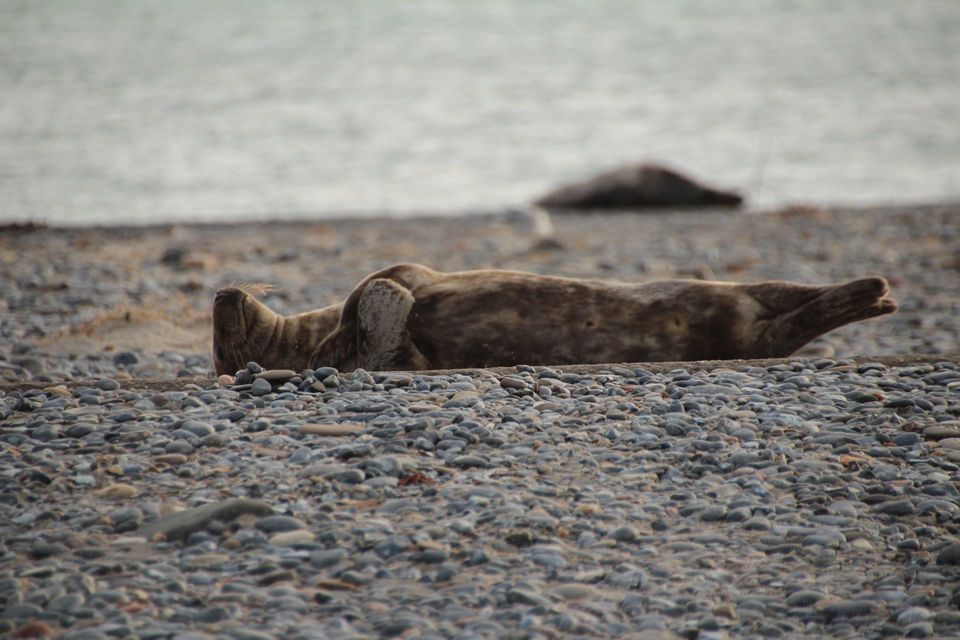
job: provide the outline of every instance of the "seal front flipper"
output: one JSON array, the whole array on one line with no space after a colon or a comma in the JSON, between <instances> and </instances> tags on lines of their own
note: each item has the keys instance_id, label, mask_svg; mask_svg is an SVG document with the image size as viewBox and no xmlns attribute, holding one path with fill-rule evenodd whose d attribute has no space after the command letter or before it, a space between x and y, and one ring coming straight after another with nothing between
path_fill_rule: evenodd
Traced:
<instances>
[{"instance_id":1,"label":"seal front flipper","mask_svg":"<svg viewBox=\"0 0 960 640\"><path fill-rule=\"evenodd\" d=\"M358 347L357 366L370 370L419 370L431 368L429 363L412 342L407 329L407 324L415 299L410 290L391 280L379 278L368 281L359 301L358 310L357 343Z\"/></svg>"},{"instance_id":2,"label":"seal front flipper","mask_svg":"<svg viewBox=\"0 0 960 640\"><path fill-rule=\"evenodd\" d=\"M792 310L767 320L767 324L757 345L765 352L760 357L775 357L788 356L811 340L841 326L854 322L892 313L897 310L897 302L885 296L889 293L887 280L877 277L871 277L836 285L820 287L815 296L809 296L810 289L806 287L802 298L810 298ZM754 296L759 302L760 296Z\"/></svg>"}]
</instances>

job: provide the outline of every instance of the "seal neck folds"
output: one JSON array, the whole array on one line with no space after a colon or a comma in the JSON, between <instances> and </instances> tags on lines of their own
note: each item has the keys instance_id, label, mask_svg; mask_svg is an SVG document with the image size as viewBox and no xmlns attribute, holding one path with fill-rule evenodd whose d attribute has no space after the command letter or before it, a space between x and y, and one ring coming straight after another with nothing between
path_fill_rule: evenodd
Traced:
<instances>
[{"instance_id":1,"label":"seal neck folds","mask_svg":"<svg viewBox=\"0 0 960 640\"><path fill-rule=\"evenodd\" d=\"M340 304L293 316L282 316L269 309L244 287L229 287L216 292L213 308L213 358L217 375L231 374L245 367L248 362L255 361L267 368L289 368L300 370L309 366L310 353L336 326L340 313Z\"/></svg>"}]
</instances>

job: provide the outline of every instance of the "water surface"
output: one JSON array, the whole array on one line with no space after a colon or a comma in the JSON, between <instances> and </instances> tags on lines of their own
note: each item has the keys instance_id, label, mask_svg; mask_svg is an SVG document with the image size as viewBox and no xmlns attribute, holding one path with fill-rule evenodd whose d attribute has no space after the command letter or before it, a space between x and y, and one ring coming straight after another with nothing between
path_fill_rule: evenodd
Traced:
<instances>
[{"instance_id":1,"label":"water surface","mask_svg":"<svg viewBox=\"0 0 960 640\"><path fill-rule=\"evenodd\" d=\"M650 0L531 1L381 0L263 2L259 0L139 0L131 3L106 0L0 1L0 220L45 220L58 223L127 223L354 214L458 213L526 202L558 182L643 158L665 161L720 185L738 187L762 207L791 201L861 203L932 201L960 198L960 4L953 0L656 1Z\"/></svg>"}]
</instances>

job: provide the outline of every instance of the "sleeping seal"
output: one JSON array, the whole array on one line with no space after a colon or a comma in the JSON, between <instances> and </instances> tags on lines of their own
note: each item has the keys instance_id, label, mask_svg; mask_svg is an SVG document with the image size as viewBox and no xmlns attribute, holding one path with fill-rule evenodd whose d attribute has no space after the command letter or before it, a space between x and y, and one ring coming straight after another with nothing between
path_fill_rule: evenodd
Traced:
<instances>
[{"instance_id":1,"label":"sleeping seal","mask_svg":"<svg viewBox=\"0 0 960 640\"><path fill-rule=\"evenodd\" d=\"M651 164L628 166L604 172L590 179L559 187L537 200L535 204L550 209L623 209L714 206L735 207L742 205L743 197L734 192L724 191L705 186L669 168Z\"/></svg>"},{"instance_id":2,"label":"sleeping seal","mask_svg":"<svg viewBox=\"0 0 960 640\"><path fill-rule=\"evenodd\" d=\"M825 332L853 322L891 313L897 309L884 278L872 277L845 283L817 286L778 281L751 284L689 280L670 280L640 284L547 276L513 271L489 270L442 273L418 264L401 264L373 273L356 286L343 304L284 319L247 294L230 293L234 309L227 313L226 297L219 291L214 308L214 347L218 373L231 373L253 359L268 367L299 369L308 366L332 366L345 371L360 367L370 370L412 370L466 368L527 364L548 365L785 357Z\"/></svg>"}]
</instances>

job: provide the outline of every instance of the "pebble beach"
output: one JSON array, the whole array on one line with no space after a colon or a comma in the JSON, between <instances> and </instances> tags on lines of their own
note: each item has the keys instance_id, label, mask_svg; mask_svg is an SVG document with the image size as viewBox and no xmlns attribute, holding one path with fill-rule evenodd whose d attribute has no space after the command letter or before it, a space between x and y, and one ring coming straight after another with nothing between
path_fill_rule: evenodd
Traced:
<instances>
[{"instance_id":1,"label":"pebble beach","mask_svg":"<svg viewBox=\"0 0 960 640\"><path fill-rule=\"evenodd\" d=\"M93 228L5 228L0 234L0 633L23 638L527 638L960 637L960 205L844 209L798 206L762 213L555 214L550 222L519 212L464 217ZM273 284L263 301L281 313L301 312L342 300L365 274L396 262L420 262L444 271L494 267L562 275L642 281L669 278L826 283L874 275L886 276L901 310L890 316L837 329L785 360L694 363L619 363L565 368L538 363L505 369L429 372L262 371L254 362L235 380L216 380L210 365L210 307L215 289L242 281Z\"/></svg>"}]
</instances>

